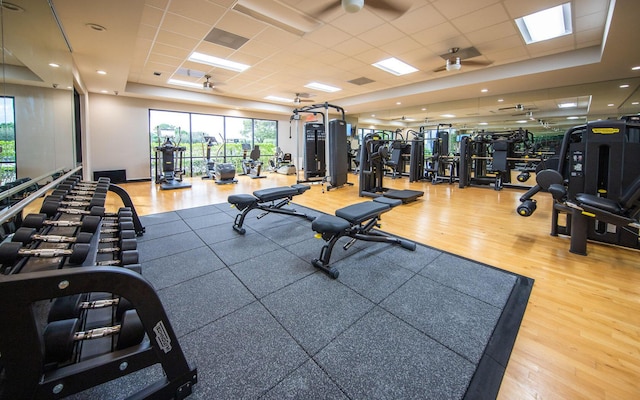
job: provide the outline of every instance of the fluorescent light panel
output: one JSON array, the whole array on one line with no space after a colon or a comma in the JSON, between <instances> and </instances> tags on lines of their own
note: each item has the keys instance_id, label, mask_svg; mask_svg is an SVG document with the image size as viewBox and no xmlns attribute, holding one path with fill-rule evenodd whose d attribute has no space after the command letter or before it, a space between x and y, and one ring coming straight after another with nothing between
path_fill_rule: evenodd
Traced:
<instances>
[{"instance_id":1,"label":"fluorescent light panel","mask_svg":"<svg viewBox=\"0 0 640 400\"><path fill-rule=\"evenodd\" d=\"M197 88L201 89L204 87L201 83L185 81L174 79L170 79L166 82L169 84L183 86Z\"/></svg>"},{"instance_id":2,"label":"fluorescent light panel","mask_svg":"<svg viewBox=\"0 0 640 400\"><path fill-rule=\"evenodd\" d=\"M405 63L404 62L393 57L386 59L372 64L373 66L383 70L397 76L405 75L411 73L418 71L419 70L410 65Z\"/></svg>"},{"instance_id":3,"label":"fluorescent light panel","mask_svg":"<svg viewBox=\"0 0 640 400\"><path fill-rule=\"evenodd\" d=\"M312 82L304 86L311 89L313 89L331 93L336 92L341 90L341 88L339 88L324 84L316 82Z\"/></svg>"},{"instance_id":4,"label":"fluorescent light panel","mask_svg":"<svg viewBox=\"0 0 640 400\"><path fill-rule=\"evenodd\" d=\"M530 44L562 36L572 33L571 12L570 2L544 10L516 19L515 21L526 43Z\"/></svg>"},{"instance_id":5,"label":"fluorescent light panel","mask_svg":"<svg viewBox=\"0 0 640 400\"><path fill-rule=\"evenodd\" d=\"M250 66L245 64L239 63L209 55L197 52L193 52L189 58L190 61L201 63L237 72L241 72L249 68Z\"/></svg>"},{"instance_id":6,"label":"fluorescent light panel","mask_svg":"<svg viewBox=\"0 0 640 400\"><path fill-rule=\"evenodd\" d=\"M577 103L575 102L564 102L566 103L562 103L558 104L558 107L562 109L565 108L572 108L577 107Z\"/></svg>"}]
</instances>

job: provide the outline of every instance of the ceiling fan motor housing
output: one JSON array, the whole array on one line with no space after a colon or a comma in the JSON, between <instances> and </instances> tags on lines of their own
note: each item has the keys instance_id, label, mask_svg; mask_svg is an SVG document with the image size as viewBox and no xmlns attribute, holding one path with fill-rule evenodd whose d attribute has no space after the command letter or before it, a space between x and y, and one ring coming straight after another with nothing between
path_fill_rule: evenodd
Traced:
<instances>
[{"instance_id":1,"label":"ceiling fan motor housing","mask_svg":"<svg viewBox=\"0 0 640 400\"><path fill-rule=\"evenodd\" d=\"M364 4L364 0L342 0L342 6L345 11L350 13L354 13L359 11L363 8Z\"/></svg>"}]
</instances>

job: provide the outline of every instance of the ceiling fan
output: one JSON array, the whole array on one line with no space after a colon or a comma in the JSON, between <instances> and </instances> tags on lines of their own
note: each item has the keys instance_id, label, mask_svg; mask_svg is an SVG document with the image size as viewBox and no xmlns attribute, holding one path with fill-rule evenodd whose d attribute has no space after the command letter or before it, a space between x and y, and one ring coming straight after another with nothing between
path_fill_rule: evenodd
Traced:
<instances>
[{"instance_id":1,"label":"ceiling fan","mask_svg":"<svg viewBox=\"0 0 640 400\"><path fill-rule=\"evenodd\" d=\"M220 93L219 85L211 81L212 76L207 74L204 75L205 80L203 83L203 88L204 90L219 91Z\"/></svg>"},{"instance_id":2,"label":"ceiling fan","mask_svg":"<svg viewBox=\"0 0 640 400\"><path fill-rule=\"evenodd\" d=\"M309 93L295 93L294 104L299 105L300 103L307 102L312 102L314 101L309 98L313 96L313 95Z\"/></svg>"},{"instance_id":3,"label":"ceiling fan","mask_svg":"<svg viewBox=\"0 0 640 400\"><path fill-rule=\"evenodd\" d=\"M447 53L440 55L441 58L445 59L445 65L441 67L434 69L433 72L450 71L459 71L463 65L472 66L486 66L494 63L491 61L469 60L471 58L477 57L482 55L475 47L471 47L463 49L456 47L454 47L449 49Z\"/></svg>"},{"instance_id":4,"label":"ceiling fan","mask_svg":"<svg viewBox=\"0 0 640 400\"><path fill-rule=\"evenodd\" d=\"M411 7L404 4L397 4L399 1L385 0L361 0L335 0L317 12L316 17L320 16L341 7L348 13L355 13L361 10L364 6L387 13L394 19L395 19L403 15Z\"/></svg>"}]
</instances>

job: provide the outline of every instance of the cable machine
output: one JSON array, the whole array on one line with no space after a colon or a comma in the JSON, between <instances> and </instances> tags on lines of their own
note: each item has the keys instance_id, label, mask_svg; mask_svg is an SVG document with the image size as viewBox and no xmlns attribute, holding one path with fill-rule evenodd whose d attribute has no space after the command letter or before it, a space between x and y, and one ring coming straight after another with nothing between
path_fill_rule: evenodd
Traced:
<instances>
[{"instance_id":1,"label":"cable machine","mask_svg":"<svg viewBox=\"0 0 640 400\"><path fill-rule=\"evenodd\" d=\"M296 132L299 132L300 113L309 113L322 116L322 123L314 122L305 123L303 133L304 179L297 182L329 182L327 190L353 184L347 182L348 164L347 137L345 116L343 108L326 103L316 104L294 109L290 120L296 121ZM341 119L328 120L328 111L330 107L341 113ZM296 140L296 151L300 151L300 144ZM321 108L324 112L317 111Z\"/></svg>"}]
</instances>

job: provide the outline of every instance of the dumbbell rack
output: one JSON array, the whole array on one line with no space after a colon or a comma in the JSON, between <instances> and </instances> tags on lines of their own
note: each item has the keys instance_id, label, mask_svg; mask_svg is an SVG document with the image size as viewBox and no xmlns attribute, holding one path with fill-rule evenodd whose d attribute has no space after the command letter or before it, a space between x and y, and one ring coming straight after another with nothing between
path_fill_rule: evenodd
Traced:
<instances>
[{"instance_id":1,"label":"dumbbell rack","mask_svg":"<svg viewBox=\"0 0 640 400\"><path fill-rule=\"evenodd\" d=\"M41 399L56 399L71 395L159 363L164 371L165 377L133 393L129 398L183 399L192 393L192 387L197 381L197 370L189 366L157 293L148 281L142 277L136 255L123 262L121 252L104 253L98 250L122 244L125 235L129 238L141 235L144 229L140 223L134 223L130 217L124 222L118 222L117 218L102 217L89 243L91 249L81 264L69 264L67 256L45 258L23 257L11 267L3 266L3 273L0 277L0 367L4 367L4 380L0 385L0 399L30 398ZM47 329L47 316L52 300L78 294L87 294L98 297L120 296L129 302L144 330L144 339L121 349L115 349L111 344L112 338L93 339L74 347L73 356L63 362L51 362L48 358L43 334ZM52 226L41 228L41 234L71 237L78 234L79 226ZM85 207L82 214L57 213L51 220L62 220L79 224L88 216L89 207ZM112 313L103 309L93 314L83 310L83 328L88 329L94 321ZM33 242L26 247L67 248L69 243ZM125 264L117 266L99 264Z\"/></svg>"}]
</instances>

